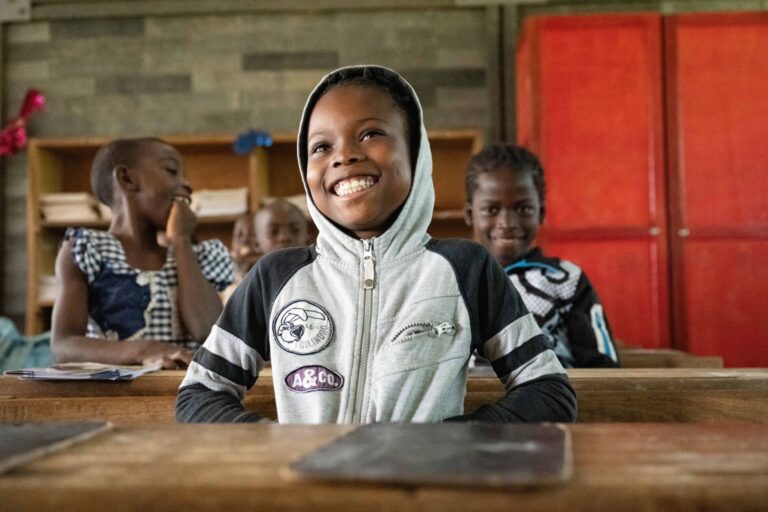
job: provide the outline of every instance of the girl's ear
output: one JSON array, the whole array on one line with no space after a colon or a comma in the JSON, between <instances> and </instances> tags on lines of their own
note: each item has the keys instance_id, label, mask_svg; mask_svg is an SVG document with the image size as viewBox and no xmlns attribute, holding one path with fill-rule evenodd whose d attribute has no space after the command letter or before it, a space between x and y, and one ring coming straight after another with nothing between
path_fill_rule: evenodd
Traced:
<instances>
[{"instance_id":1,"label":"girl's ear","mask_svg":"<svg viewBox=\"0 0 768 512\"><path fill-rule=\"evenodd\" d=\"M120 189L127 191L134 191L138 190L138 184L133 173L125 166L118 166L113 169L113 176Z\"/></svg>"},{"instance_id":2,"label":"girl's ear","mask_svg":"<svg viewBox=\"0 0 768 512\"><path fill-rule=\"evenodd\" d=\"M468 227L472 227L473 226L472 215L472 207L470 202L465 202L464 209L464 218L465 222Z\"/></svg>"}]
</instances>

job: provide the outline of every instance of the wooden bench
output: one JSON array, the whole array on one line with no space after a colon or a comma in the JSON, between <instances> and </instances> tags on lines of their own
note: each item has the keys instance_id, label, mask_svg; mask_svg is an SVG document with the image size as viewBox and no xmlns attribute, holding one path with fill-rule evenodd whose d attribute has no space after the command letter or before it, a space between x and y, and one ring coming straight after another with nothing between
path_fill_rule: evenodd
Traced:
<instances>
[{"instance_id":1,"label":"wooden bench","mask_svg":"<svg viewBox=\"0 0 768 512\"><path fill-rule=\"evenodd\" d=\"M649 424L641 426L624 424L578 424L571 426L574 476L561 486L534 488L464 488L460 486L361 484L299 480L287 468L292 462L354 429L348 425L189 425L121 426L76 446L48 456L0 476L1 509L17 512L70 512L86 510L131 511L139 510L192 512L212 510L243 511L265 510L318 511L396 510L404 512L480 510L490 512L561 510L599 512L672 510L721 512L768 510L768 425L764 424Z\"/></svg>"},{"instance_id":2,"label":"wooden bench","mask_svg":"<svg viewBox=\"0 0 768 512\"><path fill-rule=\"evenodd\" d=\"M638 348L618 347L619 359L623 368L723 368L723 358L715 356L699 356L678 350L670 349L646 349Z\"/></svg>"},{"instance_id":3,"label":"wooden bench","mask_svg":"<svg viewBox=\"0 0 768 512\"><path fill-rule=\"evenodd\" d=\"M569 376L579 398L579 422L684 422L739 421L768 422L768 369L701 369L670 368L664 369L569 369ZM21 381L14 378L0 377L0 421L36 421L102 419L122 423L173 422L175 397L184 372L160 372L147 375L131 382L63 382ZM496 378L473 377L469 379L464 409L470 411L485 403L496 401L503 394L503 387ZM271 417L276 417L271 372L265 371L245 398L245 406Z\"/></svg>"}]
</instances>

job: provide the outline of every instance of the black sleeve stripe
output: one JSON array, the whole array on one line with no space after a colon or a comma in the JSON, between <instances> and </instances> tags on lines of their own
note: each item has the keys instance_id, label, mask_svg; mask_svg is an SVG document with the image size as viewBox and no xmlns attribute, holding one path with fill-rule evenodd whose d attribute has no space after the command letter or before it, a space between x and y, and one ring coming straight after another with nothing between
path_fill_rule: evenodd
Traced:
<instances>
[{"instance_id":1,"label":"black sleeve stripe","mask_svg":"<svg viewBox=\"0 0 768 512\"><path fill-rule=\"evenodd\" d=\"M492 367L499 378L503 377L519 368L529 361L550 348L547 338L543 334L539 334L513 350L505 356L501 358L491 362Z\"/></svg>"},{"instance_id":2,"label":"black sleeve stripe","mask_svg":"<svg viewBox=\"0 0 768 512\"><path fill-rule=\"evenodd\" d=\"M241 340L248 346L256 350L264 361L270 360L269 331L269 323L272 306L277 296L286 284L301 268L312 263L316 257L316 249L312 246L274 251L262 257L249 272L241 284L230 297L217 323L224 330Z\"/></svg>"},{"instance_id":3,"label":"black sleeve stripe","mask_svg":"<svg viewBox=\"0 0 768 512\"><path fill-rule=\"evenodd\" d=\"M249 388L255 383L255 378L250 371L244 369L209 351L204 346L199 348L194 358L195 362L207 369L223 377L236 384Z\"/></svg>"},{"instance_id":4,"label":"black sleeve stripe","mask_svg":"<svg viewBox=\"0 0 768 512\"><path fill-rule=\"evenodd\" d=\"M528 311L519 295L500 266L481 245L467 240L450 239L452 240L430 240L426 248L444 257L453 269L465 304L469 311L472 331L472 346L481 351L482 344L517 319L527 314Z\"/></svg>"}]
</instances>

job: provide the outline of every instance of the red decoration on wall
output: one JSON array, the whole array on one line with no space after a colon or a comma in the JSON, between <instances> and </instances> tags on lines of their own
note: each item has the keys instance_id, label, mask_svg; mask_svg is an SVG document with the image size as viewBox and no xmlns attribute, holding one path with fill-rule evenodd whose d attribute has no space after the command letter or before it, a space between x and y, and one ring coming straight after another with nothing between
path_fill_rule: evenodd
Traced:
<instances>
[{"instance_id":1,"label":"red decoration on wall","mask_svg":"<svg viewBox=\"0 0 768 512\"><path fill-rule=\"evenodd\" d=\"M10 156L25 146L27 141L26 122L33 114L42 109L45 104L45 98L40 91L33 89L29 89L26 94L24 101L18 115L7 122L0 132L0 156Z\"/></svg>"}]
</instances>

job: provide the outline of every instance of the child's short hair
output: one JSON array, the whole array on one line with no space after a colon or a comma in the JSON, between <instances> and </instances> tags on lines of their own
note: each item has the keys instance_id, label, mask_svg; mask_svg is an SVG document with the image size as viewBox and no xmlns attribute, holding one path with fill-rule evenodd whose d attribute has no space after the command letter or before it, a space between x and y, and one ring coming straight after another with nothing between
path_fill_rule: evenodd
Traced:
<instances>
[{"instance_id":1,"label":"child's short hair","mask_svg":"<svg viewBox=\"0 0 768 512\"><path fill-rule=\"evenodd\" d=\"M325 83L317 89L312 109L320 98L333 89L343 86L367 86L376 88L385 93L392 98L396 105L404 114L408 131L409 145L409 152L411 159L411 165L415 166L420 143L421 115L421 110L416 102L415 95L399 75L385 68L372 66L342 68L330 75ZM306 147L302 150L306 156ZM302 161L307 161L305 156Z\"/></svg>"},{"instance_id":2,"label":"child's short hair","mask_svg":"<svg viewBox=\"0 0 768 512\"><path fill-rule=\"evenodd\" d=\"M480 174L501 168L523 173L527 172L531 174L541 205L545 205L545 195L546 191L543 167L535 154L524 148L516 145L500 143L488 146L472 157L468 165L465 178L465 187L466 201L471 203L474 192L477 188L477 178Z\"/></svg>"},{"instance_id":3,"label":"child's short hair","mask_svg":"<svg viewBox=\"0 0 768 512\"><path fill-rule=\"evenodd\" d=\"M112 207L113 197L112 172L115 167L122 166L134 166L143 148L149 143L157 143L168 144L165 140L153 137L117 139L102 146L95 155L91 170L91 184L93 192L100 201L108 206Z\"/></svg>"}]
</instances>

